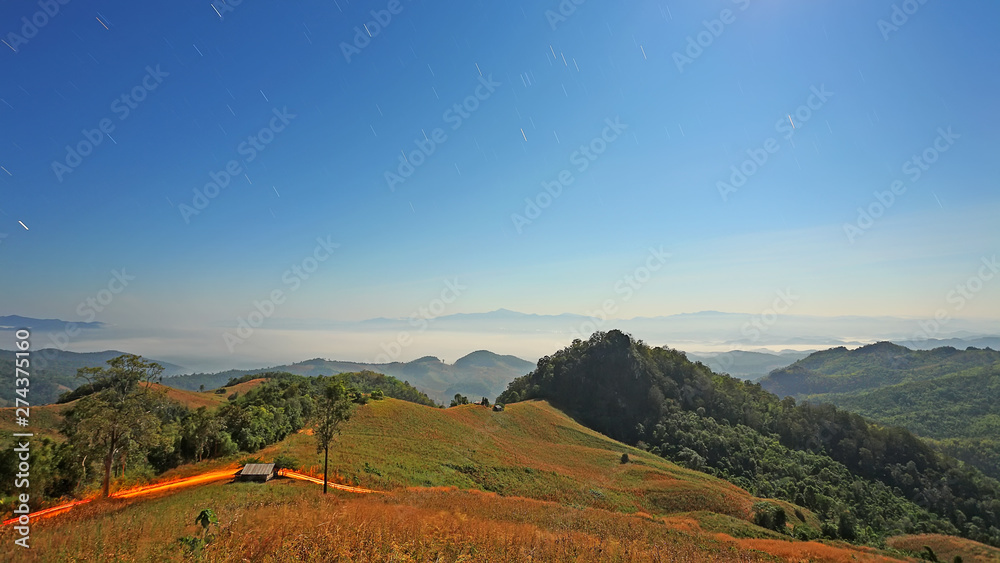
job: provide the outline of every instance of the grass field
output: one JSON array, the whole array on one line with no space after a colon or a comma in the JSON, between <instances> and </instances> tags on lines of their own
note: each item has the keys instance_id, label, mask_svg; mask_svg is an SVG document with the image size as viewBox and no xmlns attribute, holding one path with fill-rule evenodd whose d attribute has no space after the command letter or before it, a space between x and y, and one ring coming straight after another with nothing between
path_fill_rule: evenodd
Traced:
<instances>
[{"instance_id":1,"label":"grass field","mask_svg":"<svg viewBox=\"0 0 1000 563\"><path fill-rule=\"evenodd\" d=\"M892 553L832 542L800 542L750 523L752 506L759 499L724 481L686 469L588 430L545 402L518 403L498 413L477 404L442 410L389 399L357 408L331 452L331 468L339 481L388 492L368 495L334 492L324 498L318 485L280 478L265 484L219 482L157 493L151 497L94 501L59 516L34 522L31 550L13 551L13 561L172 561L195 560L179 538L200 533L193 520L202 508L211 508L220 519L215 539L199 556L204 561L506 561L859 562L917 561L904 555L930 544L940 555L961 554L967 562L992 553L986 546L946 537L895 538ZM313 435L303 432L253 455L266 461L281 453L299 458L306 473L322 473ZM234 465L230 459L180 467L161 477L169 479ZM786 509L790 526L801 524L792 505L781 503ZM0 530L0 540L12 546L12 529ZM819 527L814 515L799 508L809 526ZM621 464L621 453L628 453L629 463Z\"/></svg>"},{"instance_id":2,"label":"grass field","mask_svg":"<svg viewBox=\"0 0 1000 563\"><path fill-rule=\"evenodd\" d=\"M5 548L9 561L39 562L58 561L171 561L196 560L178 539L201 533L194 520L200 509L210 508L219 516L219 526L211 532L217 537L199 556L203 561L339 561L456 562L460 561L701 562L739 563L788 561L845 562L850 561L873 562L910 561L886 557L865 549L778 540L735 539L729 535L704 531L696 520L682 516L662 518L643 514L628 515L594 508L572 508L558 503L480 492L436 488L401 491L383 495L320 494L318 486L280 479L264 484L211 484L153 498L95 502L58 517L34 524L31 550ZM0 541L11 546L12 532L9 528L0 532Z\"/></svg>"}]
</instances>

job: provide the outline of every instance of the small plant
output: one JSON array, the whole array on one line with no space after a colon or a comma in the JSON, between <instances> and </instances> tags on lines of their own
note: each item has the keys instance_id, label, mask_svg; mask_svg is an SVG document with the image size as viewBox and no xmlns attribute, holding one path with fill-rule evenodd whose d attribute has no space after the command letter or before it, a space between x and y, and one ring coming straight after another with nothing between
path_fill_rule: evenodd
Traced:
<instances>
[{"instance_id":1,"label":"small plant","mask_svg":"<svg viewBox=\"0 0 1000 563\"><path fill-rule=\"evenodd\" d=\"M220 389L216 389L214 393L217 394L221 395L226 393L227 392L226 388L218 388Z\"/></svg>"},{"instance_id":2,"label":"small plant","mask_svg":"<svg viewBox=\"0 0 1000 563\"><path fill-rule=\"evenodd\" d=\"M620 464L625 464L629 463L630 459L627 453L623 453L620 459Z\"/></svg>"},{"instance_id":3,"label":"small plant","mask_svg":"<svg viewBox=\"0 0 1000 563\"><path fill-rule=\"evenodd\" d=\"M370 396L372 400L383 400L385 396L384 392L381 388L377 388L371 392Z\"/></svg>"},{"instance_id":4,"label":"small plant","mask_svg":"<svg viewBox=\"0 0 1000 563\"><path fill-rule=\"evenodd\" d=\"M928 546L924 546L923 549L924 550L921 554L921 557L926 560L932 562L938 562L940 561L936 555L936 554L932 548Z\"/></svg>"},{"instance_id":5,"label":"small plant","mask_svg":"<svg viewBox=\"0 0 1000 563\"><path fill-rule=\"evenodd\" d=\"M370 465L368 461L364 463L363 471L367 473L376 475L381 477L382 475L380 471L375 467Z\"/></svg>"},{"instance_id":6,"label":"small plant","mask_svg":"<svg viewBox=\"0 0 1000 563\"><path fill-rule=\"evenodd\" d=\"M179 543L183 546L188 549L189 553L193 555L198 556L203 549L214 540L215 536L211 531L213 526L218 527L218 519L214 512L207 508L202 510L195 518L195 523L203 527L201 537L195 536L186 536L178 539Z\"/></svg>"}]
</instances>

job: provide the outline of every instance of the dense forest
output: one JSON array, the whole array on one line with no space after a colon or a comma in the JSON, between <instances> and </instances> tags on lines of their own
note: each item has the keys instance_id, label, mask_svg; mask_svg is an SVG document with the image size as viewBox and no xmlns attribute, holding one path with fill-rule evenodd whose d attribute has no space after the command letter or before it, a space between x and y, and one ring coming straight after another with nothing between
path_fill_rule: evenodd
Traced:
<instances>
[{"instance_id":1,"label":"dense forest","mask_svg":"<svg viewBox=\"0 0 1000 563\"><path fill-rule=\"evenodd\" d=\"M1000 352L972 348L961 350L945 347L927 351L915 351L889 343L879 343L850 351L840 348L815 354L787 368L775 371L760 382L764 388L779 395L791 394L798 399L816 403L829 403L862 415L883 424L904 427L926 439L940 451L974 466L994 478L1000 477Z\"/></svg>"},{"instance_id":2,"label":"dense forest","mask_svg":"<svg viewBox=\"0 0 1000 563\"><path fill-rule=\"evenodd\" d=\"M229 398L214 410L203 407L191 409L169 398L163 389L149 385L161 371L156 363L146 363L136 355L111 359L112 369L81 369L81 375L98 375L77 389L74 402L69 403L59 429L62 440L43 438L33 440L30 487L33 499L72 497L101 483L106 465L112 468L112 479L127 476L134 481L151 478L180 464L230 456L242 452L251 454L303 428L313 417L323 390L331 383L342 385L349 401L359 403L388 396L425 405L435 405L429 398L412 387L393 378L371 372L350 373L327 377L308 377L278 372L255 374L231 380L228 386L263 378L263 382L242 393L220 389ZM17 460L9 439L0 440L0 478L0 498L13 494Z\"/></svg>"},{"instance_id":3,"label":"dense forest","mask_svg":"<svg viewBox=\"0 0 1000 563\"><path fill-rule=\"evenodd\" d=\"M815 511L824 523L821 530L797 530L804 537L815 535L868 543L899 533L942 532L1000 546L1000 483L943 455L905 429L881 426L831 405L798 404L792 397L781 399L755 384L714 373L702 364L690 362L681 351L650 347L619 331L597 333L539 361L534 371L514 381L496 401L503 403L544 398L588 426L615 439L634 444L689 467L727 479L757 495L790 501Z\"/></svg>"}]
</instances>

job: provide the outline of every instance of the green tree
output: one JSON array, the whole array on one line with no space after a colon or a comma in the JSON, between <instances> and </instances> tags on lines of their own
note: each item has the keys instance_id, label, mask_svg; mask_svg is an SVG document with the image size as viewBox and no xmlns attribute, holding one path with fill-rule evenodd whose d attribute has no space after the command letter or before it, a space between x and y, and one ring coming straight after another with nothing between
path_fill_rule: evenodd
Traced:
<instances>
[{"instance_id":1,"label":"green tree","mask_svg":"<svg viewBox=\"0 0 1000 563\"><path fill-rule=\"evenodd\" d=\"M450 407L453 407L461 405L465 405L469 404L468 398L460 394L456 394L450 403Z\"/></svg>"},{"instance_id":2,"label":"green tree","mask_svg":"<svg viewBox=\"0 0 1000 563\"><path fill-rule=\"evenodd\" d=\"M340 425L351 417L352 409L352 402L347 390L341 381L330 381L322 390L317 407L317 422L315 430L315 434L317 441L317 453L324 452L324 482L323 493L327 494L328 466L328 454L330 446L334 438L339 432Z\"/></svg>"},{"instance_id":3,"label":"green tree","mask_svg":"<svg viewBox=\"0 0 1000 563\"><path fill-rule=\"evenodd\" d=\"M89 384L100 391L82 398L67 416L63 430L76 450L86 459L91 453L103 458L102 496L109 497L112 471L118 461L123 467L130 454L143 453L159 442L161 421L156 412L165 405L164 394L151 389L152 383L160 379L164 367L154 362L148 362L139 356L126 354L109 360L106 368L80 368L77 376L87 379Z\"/></svg>"}]
</instances>

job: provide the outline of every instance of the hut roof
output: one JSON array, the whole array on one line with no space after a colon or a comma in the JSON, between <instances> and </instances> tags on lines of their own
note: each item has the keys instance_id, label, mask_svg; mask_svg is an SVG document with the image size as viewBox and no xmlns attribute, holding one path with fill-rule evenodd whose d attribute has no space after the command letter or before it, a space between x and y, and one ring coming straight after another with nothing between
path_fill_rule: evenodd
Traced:
<instances>
[{"instance_id":1,"label":"hut roof","mask_svg":"<svg viewBox=\"0 0 1000 563\"><path fill-rule=\"evenodd\" d=\"M268 464L246 464L240 473L240 476L263 476L272 474L274 470L274 463Z\"/></svg>"}]
</instances>

